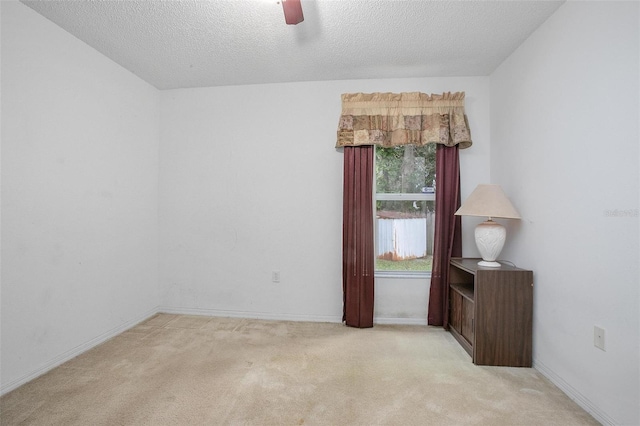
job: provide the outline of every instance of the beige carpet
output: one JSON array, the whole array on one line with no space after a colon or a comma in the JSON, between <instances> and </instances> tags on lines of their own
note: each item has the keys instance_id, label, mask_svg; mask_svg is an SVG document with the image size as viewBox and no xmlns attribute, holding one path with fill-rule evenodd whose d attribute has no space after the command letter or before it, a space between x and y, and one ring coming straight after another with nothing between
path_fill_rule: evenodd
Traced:
<instances>
[{"instance_id":1,"label":"beige carpet","mask_svg":"<svg viewBox=\"0 0 640 426\"><path fill-rule=\"evenodd\" d=\"M599 424L534 369L474 366L469 357L447 332L433 327L376 325L373 329L352 329L339 324L269 321L160 314L2 397L0 403L2 425L588 425Z\"/></svg>"}]
</instances>

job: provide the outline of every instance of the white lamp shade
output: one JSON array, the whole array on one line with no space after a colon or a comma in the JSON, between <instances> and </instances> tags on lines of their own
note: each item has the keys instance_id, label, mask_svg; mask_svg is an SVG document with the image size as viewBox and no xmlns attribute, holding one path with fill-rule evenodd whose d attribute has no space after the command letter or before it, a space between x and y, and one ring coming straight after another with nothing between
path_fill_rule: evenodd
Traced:
<instances>
[{"instance_id":1,"label":"white lamp shade","mask_svg":"<svg viewBox=\"0 0 640 426\"><path fill-rule=\"evenodd\" d=\"M461 207L455 213L455 215L464 216L480 216L492 218L501 218L520 219L520 215L514 207L502 189L499 185L483 184L479 184L465 201Z\"/></svg>"}]
</instances>

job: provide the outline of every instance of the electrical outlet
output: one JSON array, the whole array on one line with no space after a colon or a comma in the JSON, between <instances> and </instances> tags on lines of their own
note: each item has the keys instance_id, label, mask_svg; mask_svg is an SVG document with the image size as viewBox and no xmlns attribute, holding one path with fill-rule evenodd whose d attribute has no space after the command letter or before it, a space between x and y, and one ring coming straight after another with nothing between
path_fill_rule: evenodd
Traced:
<instances>
[{"instance_id":1,"label":"electrical outlet","mask_svg":"<svg viewBox=\"0 0 640 426\"><path fill-rule=\"evenodd\" d=\"M276 283L280 282L280 271L273 271L272 274L272 282Z\"/></svg>"},{"instance_id":2,"label":"electrical outlet","mask_svg":"<svg viewBox=\"0 0 640 426\"><path fill-rule=\"evenodd\" d=\"M594 326L594 346L604 351L605 351L605 330L597 326Z\"/></svg>"}]
</instances>

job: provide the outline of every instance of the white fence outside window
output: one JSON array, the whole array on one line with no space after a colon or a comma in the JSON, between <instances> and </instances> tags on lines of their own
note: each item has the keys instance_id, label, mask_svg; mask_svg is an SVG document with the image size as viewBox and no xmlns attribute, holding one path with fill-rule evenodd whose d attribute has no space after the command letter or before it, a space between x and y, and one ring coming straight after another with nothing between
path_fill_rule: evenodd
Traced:
<instances>
[{"instance_id":1,"label":"white fence outside window","mask_svg":"<svg viewBox=\"0 0 640 426\"><path fill-rule=\"evenodd\" d=\"M377 218L377 242L376 255L378 258L397 261L425 257L433 252L432 242L433 240L433 221L434 215L430 213L424 218L407 218L397 219Z\"/></svg>"}]
</instances>

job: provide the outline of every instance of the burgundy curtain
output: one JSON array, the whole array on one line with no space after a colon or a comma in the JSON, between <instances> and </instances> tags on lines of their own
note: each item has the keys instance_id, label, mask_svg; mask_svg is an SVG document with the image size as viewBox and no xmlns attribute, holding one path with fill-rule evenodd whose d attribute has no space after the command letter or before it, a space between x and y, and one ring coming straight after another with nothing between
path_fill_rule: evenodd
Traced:
<instances>
[{"instance_id":1,"label":"burgundy curtain","mask_svg":"<svg viewBox=\"0 0 640 426\"><path fill-rule=\"evenodd\" d=\"M447 290L450 257L460 257L462 253L461 230L461 217L453 215L461 205L460 190L459 146L448 147L443 145L438 145L436 155L436 166L437 184L435 208L434 251L428 311L428 324L448 328L449 296Z\"/></svg>"},{"instance_id":2,"label":"burgundy curtain","mask_svg":"<svg viewBox=\"0 0 640 426\"><path fill-rule=\"evenodd\" d=\"M362 328L373 327L374 289L374 245L373 222L373 161L374 147L370 146L344 147L343 254L343 320L347 326Z\"/></svg>"}]
</instances>

